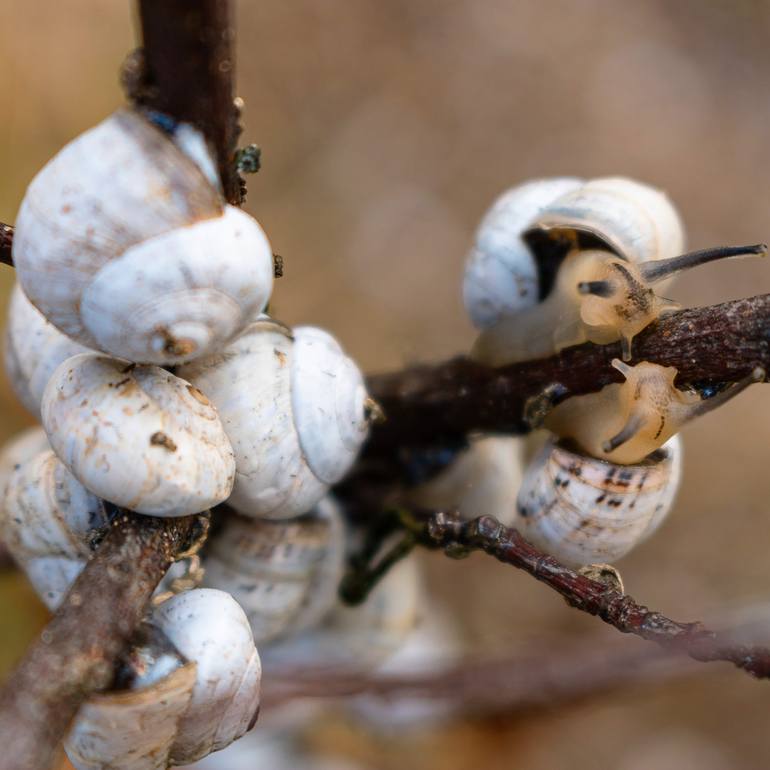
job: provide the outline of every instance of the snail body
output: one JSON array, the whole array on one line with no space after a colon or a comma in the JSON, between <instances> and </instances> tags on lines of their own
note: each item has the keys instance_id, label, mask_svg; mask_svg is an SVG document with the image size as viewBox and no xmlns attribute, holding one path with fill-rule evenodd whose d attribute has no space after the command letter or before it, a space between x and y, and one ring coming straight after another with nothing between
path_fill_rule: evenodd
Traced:
<instances>
[{"instance_id":1,"label":"snail body","mask_svg":"<svg viewBox=\"0 0 770 770\"><path fill-rule=\"evenodd\" d=\"M225 592L208 589L196 589L172 597L155 608L149 620L150 627L160 633L167 642L159 648L133 650L131 657L145 659L141 675L131 681L127 689L92 696L81 708L65 743L67 755L77 770L106 770L112 766L135 770L163 770L170 765L188 764L227 746L252 727L257 718L260 693L261 665L245 615L236 602Z\"/></svg>"},{"instance_id":2,"label":"snail body","mask_svg":"<svg viewBox=\"0 0 770 770\"><path fill-rule=\"evenodd\" d=\"M235 482L228 504L238 512L248 516L272 518L291 518L309 511L326 493L331 485L341 480L354 461L368 431L367 396L360 371L330 334L313 327L299 327L292 331L273 320L262 318L251 325L221 353L180 368L178 373L206 393L216 407L235 452L236 469Z\"/></svg>"},{"instance_id":3,"label":"snail body","mask_svg":"<svg viewBox=\"0 0 770 770\"><path fill-rule=\"evenodd\" d=\"M220 193L201 168L161 131L136 111L120 110L66 146L31 182L18 214L12 254L21 286L30 300L53 325L80 344L132 361L169 365L196 358L222 346L264 308L272 288L272 252L259 224L245 213L222 202Z\"/></svg>"},{"instance_id":4,"label":"snail body","mask_svg":"<svg viewBox=\"0 0 770 770\"><path fill-rule=\"evenodd\" d=\"M24 571L38 594L49 609L56 609L91 555L94 534L109 523L109 518L100 500L84 488L72 475L51 450L47 449L25 460L9 476L1 514L3 539L13 558Z\"/></svg>"},{"instance_id":5,"label":"snail body","mask_svg":"<svg viewBox=\"0 0 770 770\"><path fill-rule=\"evenodd\" d=\"M314 626L326 615L336 602L336 596L344 565L345 535L342 518L337 506L331 499L325 498L308 514L289 520L257 520L231 515L209 542L205 560L204 586L228 591L244 610L249 620L255 640L258 644Z\"/></svg>"},{"instance_id":6,"label":"snail body","mask_svg":"<svg viewBox=\"0 0 770 770\"><path fill-rule=\"evenodd\" d=\"M187 382L156 366L136 366L98 354L81 354L65 361L53 374L43 396L42 421L53 450L77 479L94 494L117 505L142 513L161 516L178 516L203 511L225 500L232 489L234 470L233 452L214 407L203 394Z\"/></svg>"},{"instance_id":7,"label":"snail body","mask_svg":"<svg viewBox=\"0 0 770 770\"><path fill-rule=\"evenodd\" d=\"M660 447L689 421L725 403L751 384L764 379L764 371L758 368L737 384L706 400L694 391L683 391L675 388L676 368L643 362L631 367L615 358L611 364L627 378L624 383L607 385L597 393L568 398L552 410L545 418L544 425L559 437L572 439L586 454L619 464L628 465L638 463Z\"/></svg>"},{"instance_id":8,"label":"snail body","mask_svg":"<svg viewBox=\"0 0 770 770\"><path fill-rule=\"evenodd\" d=\"M46 385L54 371L63 361L72 356L89 351L83 346L68 337L46 320L27 298L18 283L13 288L10 300L4 350L5 367L13 390L28 411L39 419L42 396Z\"/></svg>"},{"instance_id":9,"label":"snail body","mask_svg":"<svg viewBox=\"0 0 770 770\"><path fill-rule=\"evenodd\" d=\"M518 515L515 526L527 540L569 566L581 566L602 562L612 563L626 554L655 531L673 506L681 475L681 440L676 435L642 463L624 466L578 453L550 439L527 469L517 502Z\"/></svg>"},{"instance_id":10,"label":"snail body","mask_svg":"<svg viewBox=\"0 0 770 770\"><path fill-rule=\"evenodd\" d=\"M540 290L538 268L534 253L522 237L526 228L548 204L581 186L582 180L570 176L530 181L509 189L499 197L485 215L475 235L475 242L466 262L463 290L464 304L476 328L491 327L505 316L538 304Z\"/></svg>"}]
</instances>

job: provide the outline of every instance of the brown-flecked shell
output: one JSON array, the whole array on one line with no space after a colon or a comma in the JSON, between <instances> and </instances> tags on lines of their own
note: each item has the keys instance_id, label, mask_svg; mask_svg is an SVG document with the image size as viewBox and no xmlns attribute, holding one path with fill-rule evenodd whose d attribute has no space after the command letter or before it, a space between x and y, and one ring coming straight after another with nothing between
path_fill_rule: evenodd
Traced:
<instances>
[{"instance_id":1,"label":"brown-flecked shell","mask_svg":"<svg viewBox=\"0 0 770 770\"><path fill-rule=\"evenodd\" d=\"M514 525L528 541L569 566L582 566L595 563L611 563L621 558L655 531L672 507L681 476L681 441L676 435L645 462L637 465L619 465L579 454L549 440L527 469L517 502L518 516Z\"/></svg>"},{"instance_id":2,"label":"brown-flecked shell","mask_svg":"<svg viewBox=\"0 0 770 770\"><path fill-rule=\"evenodd\" d=\"M289 520L256 519L231 515L209 541L205 561L204 586L228 591L246 612L257 644L311 627L320 621L335 603L337 591L344 567L345 535L342 517L335 502L327 496L308 514Z\"/></svg>"},{"instance_id":3,"label":"brown-flecked shell","mask_svg":"<svg viewBox=\"0 0 770 770\"><path fill-rule=\"evenodd\" d=\"M160 516L180 516L203 511L227 499L232 489L235 467L233 451L215 408L205 395L186 381L156 366L137 366L98 354L81 354L65 361L54 373L44 393L42 404L42 421L53 450L72 473L84 486L99 497L136 512Z\"/></svg>"}]
</instances>

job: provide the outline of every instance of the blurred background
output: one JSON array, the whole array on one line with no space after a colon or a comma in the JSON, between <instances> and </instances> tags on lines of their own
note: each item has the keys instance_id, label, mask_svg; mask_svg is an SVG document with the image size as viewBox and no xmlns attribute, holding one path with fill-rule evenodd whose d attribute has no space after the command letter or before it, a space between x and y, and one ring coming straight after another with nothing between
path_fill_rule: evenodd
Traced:
<instances>
[{"instance_id":1,"label":"blurred background","mask_svg":"<svg viewBox=\"0 0 770 770\"><path fill-rule=\"evenodd\" d=\"M263 170L250 180L247 209L259 219L286 265L274 297L275 314L289 323L310 322L329 328L366 371L385 370L420 360L436 360L467 350L474 336L460 300L462 266L475 226L492 200L509 185L537 176L624 174L664 188L682 212L692 248L770 239L770 47L770 5L756 0L653 0L619 3L612 0L293 0L240 1L238 11L238 89L246 104L243 143L256 142L263 148ZM683 668L681 675L635 682L570 703L550 702L536 710L399 732L397 739L364 735L332 711L305 732L312 749L372 768L618 768L759 768L770 753L770 688L722 664ZM770 417L767 389L758 387L684 431L686 458L683 488L675 511L655 537L619 564L630 594L677 619L719 618L747 606L752 617L770 620L770 475L767 470ZM64 3L3 0L0 42L0 221L12 223L27 182L51 155L122 102L117 70L136 39L130 4L80 0ZM572 643L615 644L618 633L574 611L532 579L479 555L460 563L429 555L422 559L432 597L457 621L465 647L479 657L557 651ZM687 307L770 291L770 265L756 260L709 266L683 277L669 294ZM0 669L7 670L46 617L21 576L0 574ZM0 389L0 437L4 440L31 422L4 383ZM0 296L5 303L14 275L0 269Z\"/></svg>"}]
</instances>

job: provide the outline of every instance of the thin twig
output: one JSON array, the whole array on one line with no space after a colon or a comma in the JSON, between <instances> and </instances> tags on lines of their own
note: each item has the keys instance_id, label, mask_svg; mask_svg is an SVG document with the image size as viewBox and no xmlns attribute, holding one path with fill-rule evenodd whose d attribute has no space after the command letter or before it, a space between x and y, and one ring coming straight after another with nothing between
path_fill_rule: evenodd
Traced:
<instances>
[{"instance_id":1,"label":"thin twig","mask_svg":"<svg viewBox=\"0 0 770 770\"><path fill-rule=\"evenodd\" d=\"M197 516L161 519L127 513L117 518L95 555L73 585L61 607L5 683L0 693L0 744L6 748L0 755L0 770L42 770L50 765L56 748L82 701L93 692L107 688L111 684L115 660L123 653L148 604L155 587L175 558L188 545Z\"/></svg>"},{"instance_id":2,"label":"thin twig","mask_svg":"<svg viewBox=\"0 0 770 770\"><path fill-rule=\"evenodd\" d=\"M1 263L13 266L12 253L12 248L14 229L12 226L0 222L0 263Z\"/></svg>"},{"instance_id":3,"label":"thin twig","mask_svg":"<svg viewBox=\"0 0 770 770\"><path fill-rule=\"evenodd\" d=\"M545 706L549 707L633 684L648 684L691 674L701 669L672 652L647 646L609 645L605 641L593 640L565 648L544 653L480 661L475 657L438 667L432 661L428 672L417 669L397 674L389 674L346 670L334 667L297 670L289 668L272 670L263 687L261 705L266 709L297 699L310 698L324 699L353 697L363 695L391 705L401 699L417 700L443 707L456 715L510 713Z\"/></svg>"},{"instance_id":4,"label":"thin twig","mask_svg":"<svg viewBox=\"0 0 770 770\"><path fill-rule=\"evenodd\" d=\"M417 366L393 373L368 377L369 392L385 411L386 421L374 427L365 453L369 458L391 456L410 447L451 444L473 431L524 433L531 429L524 416L528 400L541 394L548 385L563 385L562 397L593 392L612 382L622 382L623 376L609 364L612 359L620 356L620 343L601 346L588 343L568 349L550 358L493 369L461 357L437 364ZM685 310L661 320L635 337L633 345L634 363L643 360L678 368L677 386L738 381L758 365L770 370L770 294L708 307Z\"/></svg>"},{"instance_id":5,"label":"thin twig","mask_svg":"<svg viewBox=\"0 0 770 770\"><path fill-rule=\"evenodd\" d=\"M731 663L758 678L770 678L770 648L736 644L724 634L710 630L699 622L678 622L637 603L633 598L601 583L580 575L534 547L513 528L506 527L492 517L484 516L465 522L459 516L442 512L422 514L412 512L405 520L407 531L427 548L440 549L453 556L475 550L481 550L501 561L524 571L559 593L571 606L601 619L623 633L633 634L667 648L685 653L695 660L703 662L723 661Z\"/></svg>"}]
</instances>

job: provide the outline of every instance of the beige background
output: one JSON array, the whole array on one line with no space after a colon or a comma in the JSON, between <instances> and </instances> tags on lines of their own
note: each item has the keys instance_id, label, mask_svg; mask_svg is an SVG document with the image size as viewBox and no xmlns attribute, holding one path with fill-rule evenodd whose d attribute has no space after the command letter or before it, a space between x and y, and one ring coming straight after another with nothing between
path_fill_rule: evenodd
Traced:
<instances>
[{"instance_id":1,"label":"beige background","mask_svg":"<svg viewBox=\"0 0 770 770\"><path fill-rule=\"evenodd\" d=\"M681 208L693 247L770 239L770 47L770 6L755 0L623 1L613 0L264 0L239 3L239 90L246 102L246 140L263 146L263 170L251 182L247 209L258 217L287 266L274 298L277 312L285 321L323 324L369 371L448 356L466 349L474 336L458 299L462 264L475 224L491 201L504 187L533 176L627 174L665 188ZM455 726L428 736L382 744L357 741L338 724L321 728L315 742L324 748L341 745L376 768L449 768L743 768L765 768L770 747L770 689L724 666L703 667L695 678L635 688L520 718ZM630 592L650 605L686 620L770 598L770 495L768 389L756 387L732 405L684 431L687 452L684 485L676 510L659 534L620 565ZM116 72L134 37L128 2L2 0L0 36L0 220L11 223L27 182L62 144L99 120L121 102ZM580 616L532 580L477 557L461 565L434 557L426 560L430 577L462 621L477 652L526 650L588 635L613 636L596 621ZM684 304L706 304L770 290L770 263L747 261L708 267L682 279L672 294ZM0 662L7 668L44 615L18 577L2 576L0 580ZM30 422L4 384L0 390L1 438L6 438ZM4 300L12 283L12 270L0 270L0 292Z\"/></svg>"}]
</instances>

